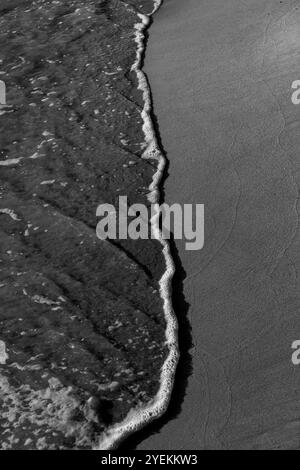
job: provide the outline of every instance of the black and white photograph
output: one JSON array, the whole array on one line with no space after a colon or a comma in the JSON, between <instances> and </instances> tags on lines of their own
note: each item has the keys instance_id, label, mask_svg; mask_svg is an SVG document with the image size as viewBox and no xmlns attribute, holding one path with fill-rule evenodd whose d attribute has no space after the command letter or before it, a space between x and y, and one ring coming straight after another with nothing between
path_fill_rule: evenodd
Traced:
<instances>
[{"instance_id":1,"label":"black and white photograph","mask_svg":"<svg viewBox=\"0 0 300 470\"><path fill-rule=\"evenodd\" d=\"M132 468L149 465L201 465L202 451L249 451L300 450L300 0L0 0L0 451L91 451L96 464Z\"/></svg>"}]
</instances>

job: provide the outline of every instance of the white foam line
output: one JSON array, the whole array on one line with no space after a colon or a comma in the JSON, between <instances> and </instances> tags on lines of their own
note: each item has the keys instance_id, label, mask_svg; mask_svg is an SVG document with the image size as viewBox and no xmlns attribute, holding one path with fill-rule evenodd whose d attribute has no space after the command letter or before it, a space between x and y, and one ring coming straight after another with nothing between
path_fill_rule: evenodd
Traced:
<instances>
[{"instance_id":1,"label":"white foam line","mask_svg":"<svg viewBox=\"0 0 300 470\"><path fill-rule=\"evenodd\" d=\"M108 450L116 448L119 443L129 435L139 430L165 413L168 407L174 382L175 373L179 357L177 331L178 327L177 320L172 308L172 280L175 269L168 242L162 238L162 234L159 225L159 210L151 220L152 231L163 247L163 253L166 263L166 270L159 282L160 288L160 295L163 300L166 323L166 345L168 349L168 355L162 367L159 392L148 404L130 411L124 421L108 428L100 437L97 450ZM158 163L157 169L150 186L149 200L158 206L160 197L159 186L166 164L166 160L159 147L151 117L152 108L151 95L146 76L141 69L144 51L145 32L150 22L150 18L161 5L162 0L155 0L155 7L150 15L137 14L141 21L135 25L136 32L137 56L132 70L136 72L138 80L138 89L143 91L144 107L142 113L143 123L143 129L147 146L142 158L149 159L156 159Z\"/></svg>"}]
</instances>

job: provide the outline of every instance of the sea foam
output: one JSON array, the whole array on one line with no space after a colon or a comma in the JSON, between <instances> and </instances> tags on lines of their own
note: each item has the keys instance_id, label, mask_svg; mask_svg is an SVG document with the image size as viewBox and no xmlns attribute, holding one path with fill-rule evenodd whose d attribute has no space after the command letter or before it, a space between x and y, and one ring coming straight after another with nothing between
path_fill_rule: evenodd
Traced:
<instances>
[{"instance_id":1,"label":"sea foam","mask_svg":"<svg viewBox=\"0 0 300 470\"><path fill-rule=\"evenodd\" d=\"M115 449L119 443L129 435L139 430L152 421L164 414L168 407L173 387L175 374L179 356L177 333L177 322L172 305L172 280L175 270L174 263L170 251L168 241L164 240L159 225L159 211L151 220L153 233L162 246L162 250L166 264L166 270L160 280L160 295L163 301L166 324L166 345L168 349L168 355L161 370L160 387L158 393L147 405L131 410L123 421L112 426L101 435L96 450L102 450ZM151 93L146 76L142 70L143 57L145 46L145 32L150 23L150 18L161 6L162 0L155 0L154 10L148 15L138 14L140 22L135 25L137 49L136 60L132 67L138 77L138 87L143 93L144 107L142 112L143 124L143 130L145 137L146 148L142 158L157 160L157 170L150 185L149 202L159 205L160 196L159 187L166 164L166 160L159 147L151 117L152 109Z\"/></svg>"}]
</instances>

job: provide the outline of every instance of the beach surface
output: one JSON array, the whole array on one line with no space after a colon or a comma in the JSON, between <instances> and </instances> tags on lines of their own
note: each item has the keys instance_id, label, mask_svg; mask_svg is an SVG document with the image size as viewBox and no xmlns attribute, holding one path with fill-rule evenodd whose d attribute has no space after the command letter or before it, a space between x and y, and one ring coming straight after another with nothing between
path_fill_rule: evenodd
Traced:
<instances>
[{"instance_id":1,"label":"beach surface","mask_svg":"<svg viewBox=\"0 0 300 470\"><path fill-rule=\"evenodd\" d=\"M205 204L205 248L200 251L186 251L184 240L176 243L185 273L184 290L193 337L192 353L193 367L180 413L139 445L139 449L294 449L300 448L300 367L292 364L292 343L300 338L300 247L299 224L300 142L300 106L292 105L292 82L300 78L300 1L266 0L166 0L154 19L147 48L145 67L153 93L154 107L164 148L170 163L169 176L165 183L166 203Z\"/></svg>"}]
</instances>

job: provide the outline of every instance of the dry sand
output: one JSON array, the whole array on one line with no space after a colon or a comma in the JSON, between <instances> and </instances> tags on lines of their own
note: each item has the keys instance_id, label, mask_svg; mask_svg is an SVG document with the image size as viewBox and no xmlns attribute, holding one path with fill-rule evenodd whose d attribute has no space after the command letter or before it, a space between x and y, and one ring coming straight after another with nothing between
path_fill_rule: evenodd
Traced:
<instances>
[{"instance_id":1,"label":"dry sand","mask_svg":"<svg viewBox=\"0 0 300 470\"><path fill-rule=\"evenodd\" d=\"M154 105L164 146L170 161L170 175L165 185L167 203L204 203L206 208L206 246L199 252L186 252L182 241L177 245L186 275L183 292L190 307L189 313L194 343L192 351L194 372L190 379L181 413L140 445L139 449L294 449L300 447L300 368L291 363L291 343L300 338L300 242L298 218L298 206L300 175L300 108L291 103L291 83L300 78L300 1L250 0L166 0L155 18L150 33L145 66L154 96Z\"/></svg>"}]
</instances>

